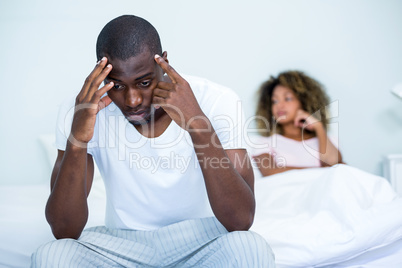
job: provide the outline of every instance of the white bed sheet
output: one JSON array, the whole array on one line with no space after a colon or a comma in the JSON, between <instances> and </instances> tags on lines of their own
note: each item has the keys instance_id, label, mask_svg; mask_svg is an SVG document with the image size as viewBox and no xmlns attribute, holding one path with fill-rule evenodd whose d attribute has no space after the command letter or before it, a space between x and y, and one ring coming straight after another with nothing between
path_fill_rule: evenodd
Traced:
<instances>
[{"instance_id":1,"label":"white bed sheet","mask_svg":"<svg viewBox=\"0 0 402 268\"><path fill-rule=\"evenodd\" d=\"M375 249L380 249L398 241L402 238L402 199L398 197L389 184L385 179L346 165L339 165L329 168L320 168L289 171L257 180L255 186L257 206L255 221L251 229L262 235L271 246L275 254L278 267L338 267L334 265L345 263L349 260L354 259L366 252L373 251L365 255L367 260L372 256ZM402 256L399 251L399 257L402 261Z\"/></svg>"},{"instance_id":2,"label":"white bed sheet","mask_svg":"<svg viewBox=\"0 0 402 268\"><path fill-rule=\"evenodd\" d=\"M30 266L30 255L42 244L54 240L52 233L44 215L45 206L50 191L49 183L37 185L24 185L0 186L0 268L26 268ZM88 200L90 211L87 227L100 225L104 225L105 197L103 182L99 180L95 180L93 185L90 196Z\"/></svg>"},{"instance_id":3,"label":"white bed sheet","mask_svg":"<svg viewBox=\"0 0 402 268\"><path fill-rule=\"evenodd\" d=\"M277 267L385 267L390 268L402 267L402 203L385 179L343 165L335 168L311 169L299 171L290 171L256 181L256 192L257 208L255 221L252 229L265 237L270 244L276 256ZM29 267L31 254L40 245L54 239L44 216L44 210L49 191L49 184L33 185L0 186L0 267ZM102 180L95 180L89 199L90 214L87 227L104 224L105 194Z\"/></svg>"}]
</instances>

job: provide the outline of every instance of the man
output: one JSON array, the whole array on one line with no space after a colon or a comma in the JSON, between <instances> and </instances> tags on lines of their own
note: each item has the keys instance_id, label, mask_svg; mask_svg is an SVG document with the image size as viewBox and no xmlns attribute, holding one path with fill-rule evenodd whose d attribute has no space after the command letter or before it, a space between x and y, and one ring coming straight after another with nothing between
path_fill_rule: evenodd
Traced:
<instances>
[{"instance_id":1,"label":"man","mask_svg":"<svg viewBox=\"0 0 402 268\"><path fill-rule=\"evenodd\" d=\"M69 122L68 104L61 109L56 140L58 155L51 178L51 192L46 208L46 217L57 240L41 247L32 257L32 267L199 267L273 267L273 254L264 239L248 230L253 222L255 207L253 174L246 150L241 148L241 126L236 118L238 97L230 90L203 79L192 77L184 79L169 65L166 52L162 52L158 33L150 23L139 17L126 15L117 18L108 23L99 34L97 42L97 53L98 63L86 80L75 101L75 107L68 136L64 134L65 121ZM103 178L107 194L106 219L105 226L83 230L88 218L87 197L90 193L94 170L93 158L97 163ZM165 160L176 160L171 163Z\"/></svg>"}]
</instances>

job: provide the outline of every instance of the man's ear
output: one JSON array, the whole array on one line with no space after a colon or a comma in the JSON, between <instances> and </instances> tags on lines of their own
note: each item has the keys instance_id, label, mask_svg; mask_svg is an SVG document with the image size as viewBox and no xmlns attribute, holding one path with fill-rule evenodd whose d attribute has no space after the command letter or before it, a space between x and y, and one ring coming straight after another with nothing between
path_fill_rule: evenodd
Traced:
<instances>
[{"instance_id":1,"label":"man's ear","mask_svg":"<svg viewBox=\"0 0 402 268\"><path fill-rule=\"evenodd\" d=\"M162 58L168 63L169 63L169 60L167 58L167 51L164 51L162 54Z\"/></svg>"}]
</instances>

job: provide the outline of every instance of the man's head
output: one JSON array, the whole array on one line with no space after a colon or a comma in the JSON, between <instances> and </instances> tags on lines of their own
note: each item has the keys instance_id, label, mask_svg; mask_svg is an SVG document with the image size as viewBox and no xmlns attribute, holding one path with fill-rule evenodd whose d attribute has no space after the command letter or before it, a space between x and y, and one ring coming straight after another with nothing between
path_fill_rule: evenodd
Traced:
<instances>
[{"instance_id":1,"label":"man's head","mask_svg":"<svg viewBox=\"0 0 402 268\"><path fill-rule=\"evenodd\" d=\"M142 18L132 15L123 15L112 20L103 28L98 37L96 47L96 52L98 61L104 56L109 59L126 60L141 53L146 49L153 54L157 54L161 55L162 51L160 39L156 30L149 22Z\"/></svg>"},{"instance_id":2,"label":"man's head","mask_svg":"<svg viewBox=\"0 0 402 268\"><path fill-rule=\"evenodd\" d=\"M132 15L125 15L116 18L109 22L102 30L98 37L97 44L97 58L100 59L106 57L112 69L105 80L106 83L113 82L114 84L111 90L107 93L110 98L121 111L128 121L135 125L148 124L156 111L152 108L153 100L153 91L157 87L158 83L164 79L164 72L154 59L155 54L161 55L167 62L167 53L162 51L159 36L156 30L150 23L143 19ZM158 109L158 115L164 114L163 109Z\"/></svg>"}]
</instances>

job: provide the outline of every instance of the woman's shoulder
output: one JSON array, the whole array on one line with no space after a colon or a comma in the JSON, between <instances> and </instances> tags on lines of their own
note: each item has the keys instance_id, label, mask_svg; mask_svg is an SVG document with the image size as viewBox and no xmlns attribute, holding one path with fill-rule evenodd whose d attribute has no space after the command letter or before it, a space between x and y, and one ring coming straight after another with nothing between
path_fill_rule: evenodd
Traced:
<instances>
[{"instance_id":1,"label":"woman's shoulder","mask_svg":"<svg viewBox=\"0 0 402 268\"><path fill-rule=\"evenodd\" d=\"M274 134L269 136L255 135L250 135L249 138L252 142L265 143L266 143L272 140L276 134Z\"/></svg>"},{"instance_id":2,"label":"woman's shoulder","mask_svg":"<svg viewBox=\"0 0 402 268\"><path fill-rule=\"evenodd\" d=\"M247 142L249 150L250 151L252 156L255 156L260 155L266 153L270 153L272 149L273 143L273 135L269 136L254 135L248 137L248 142Z\"/></svg>"}]
</instances>

